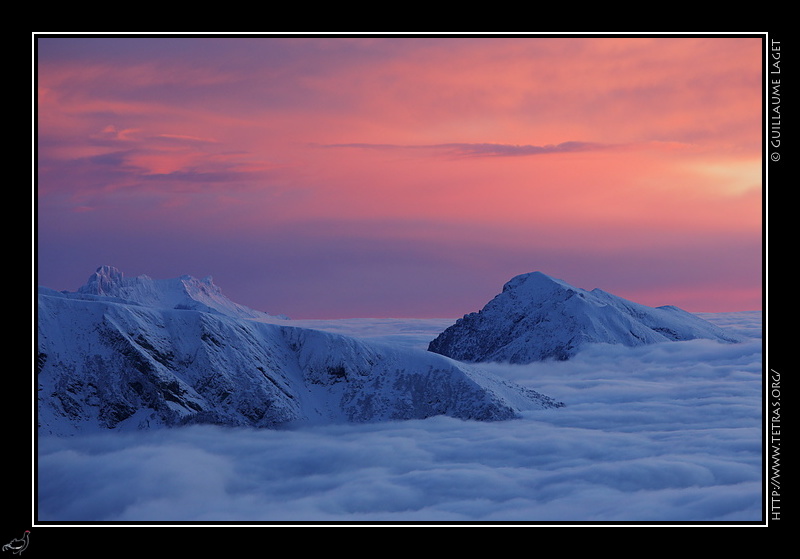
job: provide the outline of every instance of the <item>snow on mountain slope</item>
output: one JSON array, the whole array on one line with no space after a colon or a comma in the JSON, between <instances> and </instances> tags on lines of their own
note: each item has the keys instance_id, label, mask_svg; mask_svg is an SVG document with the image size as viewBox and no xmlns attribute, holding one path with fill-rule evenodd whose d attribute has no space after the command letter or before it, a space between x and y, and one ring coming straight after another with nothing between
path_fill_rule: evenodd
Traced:
<instances>
[{"instance_id":1,"label":"snow on mountain slope","mask_svg":"<svg viewBox=\"0 0 800 559\"><path fill-rule=\"evenodd\" d=\"M480 311L466 315L436 337L429 345L429 351L467 362L497 362L525 363L548 359L565 360L572 356L584 345L590 343L620 344L630 346L662 342L706 338L729 343L742 341L735 336L697 316L673 306L653 308L632 302L598 289L587 291L539 272L518 275L505 284L502 291Z\"/></svg>"},{"instance_id":2,"label":"snow on mountain slope","mask_svg":"<svg viewBox=\"0 0 800 559\"><path fill-rule=\"evenodd\" d=\"M529 389L467 367L448 358L421 350L356 339L342 335L284 325L283 321L250 319L245 308L229 302L212 283L188 277L158 281L143 277L126 280L115 269L103 267L76 294L38 289L37 338L38 425L43 433L64 434L97 429L141 429L198 423L262 427L275 427L294 423L342 421L360 422L424 418L442 414L464 419L501 420L517 417L521 411L564 405Z\"/></svg>"},{"instance_id":3,"label":"snow on mountain slope","mask_svg":"<svg viewBox=\"0 0 800 559\"><path fill-rule=\"evenodd\" d=\"M360 422L380 420L417 419L438 415L444 415L465 419L487 420L512 419L520 410L557 407L564 405L545 396L472 368L461 366L452 360L421 350L398 347L391 344L369 342L309 329L283 327L282 331L290 346L296 353L306 384L338 388L336 402L340 411L348 421Z\"/></svg>"}]
</instances>

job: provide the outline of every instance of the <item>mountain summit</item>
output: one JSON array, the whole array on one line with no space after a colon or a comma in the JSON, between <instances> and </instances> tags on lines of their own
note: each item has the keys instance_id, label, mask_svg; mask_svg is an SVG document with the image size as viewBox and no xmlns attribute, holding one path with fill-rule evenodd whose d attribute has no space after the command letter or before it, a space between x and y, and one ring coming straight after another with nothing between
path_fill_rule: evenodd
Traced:
<instances>
[{"instance_id":1,"label":"mountain summit","mask_svg":"<svg viewBox=\"0 0 800 559\"><path fill-rule=\"evenodd\" d=\"M505 284L501 292L479 311L465 315L429 344L429 351L467 362L501 361L515 363L525 363L549 359L565 360L575 355L583 345L590 343L620 344L629 346L704 338L730 343L739 342L737 338L697 316L673 306L651 307L632 302L599 289L585 291L539 271L516 276Z\"/></svg>"},{"instance_id":2,"label":"mountain summit","mask_svg":"<svg viewBox=\"0 0 800 559\"><path fill-rule=\"evenodd\" d=\"M84 285L78 289L77 294L84 295L116 298L128 303L157 308L171 309L195 310L241 318L266 318L272 316L233 302L224 295L219 287L214 284L211 276L201 279L186 275L171 279L153 279L146 275L128 278L114 266L104 265L97 268ZM271 318L286 318L281 316Z\"/></svg>"}]
</instances>

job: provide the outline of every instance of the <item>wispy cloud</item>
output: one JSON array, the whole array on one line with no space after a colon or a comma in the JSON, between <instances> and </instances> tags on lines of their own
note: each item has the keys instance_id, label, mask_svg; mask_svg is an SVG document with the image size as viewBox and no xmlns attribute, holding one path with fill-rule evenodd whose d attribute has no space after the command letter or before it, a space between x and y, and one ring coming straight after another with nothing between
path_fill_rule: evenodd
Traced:
<instances>
[{"instance_id":1,"label":"wispy cloud","mask_svg":"<svg viewBox=\"0 0 800 559\"><path fill-rule=\"evenodd\" d=\"M172 141L176 142L203 143L218 143L218 141L212 138L204 138L186 135L172 134L160 134L154 137L154 139L159 140Z\"/></svg>"},{"instance_id":2,"label":"wispy cloud","mask_svg":"<svg viewBox=\"0 0 800 559\"><path fill-rule=\"evenodd\" d=\"M493 143L452 143L405 145L373 143L362 143L328 144L322 147L331 148L350 148L384 150L427 150L435 153L467 157L517 157L602 150L610 148L615 146L594 142L569 141L556 144L538 145L528 145Z\"/></svg>"}]
</instances>

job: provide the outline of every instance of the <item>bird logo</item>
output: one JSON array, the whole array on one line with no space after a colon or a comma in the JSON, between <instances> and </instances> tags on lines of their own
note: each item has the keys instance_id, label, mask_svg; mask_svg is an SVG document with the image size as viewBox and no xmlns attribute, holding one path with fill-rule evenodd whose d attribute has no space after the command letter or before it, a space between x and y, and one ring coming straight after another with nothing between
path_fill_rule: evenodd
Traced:
<instances>
[{"instance_id":1,"label":"bird logo","mask_svg":"<svg viewBox=\"0 0 800 559\"><path fill-rule=\"evenodd\" d=\"M3 546L3 551L11 551L15 554L20 554L28 547L30 530L25 530L23 537L18 539L16 538L11 541Z\"/></svg>"}]
</instances>

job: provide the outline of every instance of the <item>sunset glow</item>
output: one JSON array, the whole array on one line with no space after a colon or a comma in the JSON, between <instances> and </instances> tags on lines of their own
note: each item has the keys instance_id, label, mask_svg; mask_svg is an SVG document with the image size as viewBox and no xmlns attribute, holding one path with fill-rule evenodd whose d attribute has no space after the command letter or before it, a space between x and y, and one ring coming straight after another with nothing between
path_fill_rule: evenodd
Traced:
<instances>
[{"instance_id":1,"label":"sunset glow","mask_svg":"<svg viewBox=\"0 0 800 559\"><path fill-rule=\"evenodd\" d=\"M457 317L480 308L514 275L538 270L588 289L597 287L647 305L673 304L691 311L759 310L762 302L762 37L514 37L249 37L82 38L66 36L37 38L37 284L75 291L100 264L114 265L129 276L145 274L155 278L210 275L228 297L250 307L296 318L377 317Z\"/></svg>"}]
</instances>

